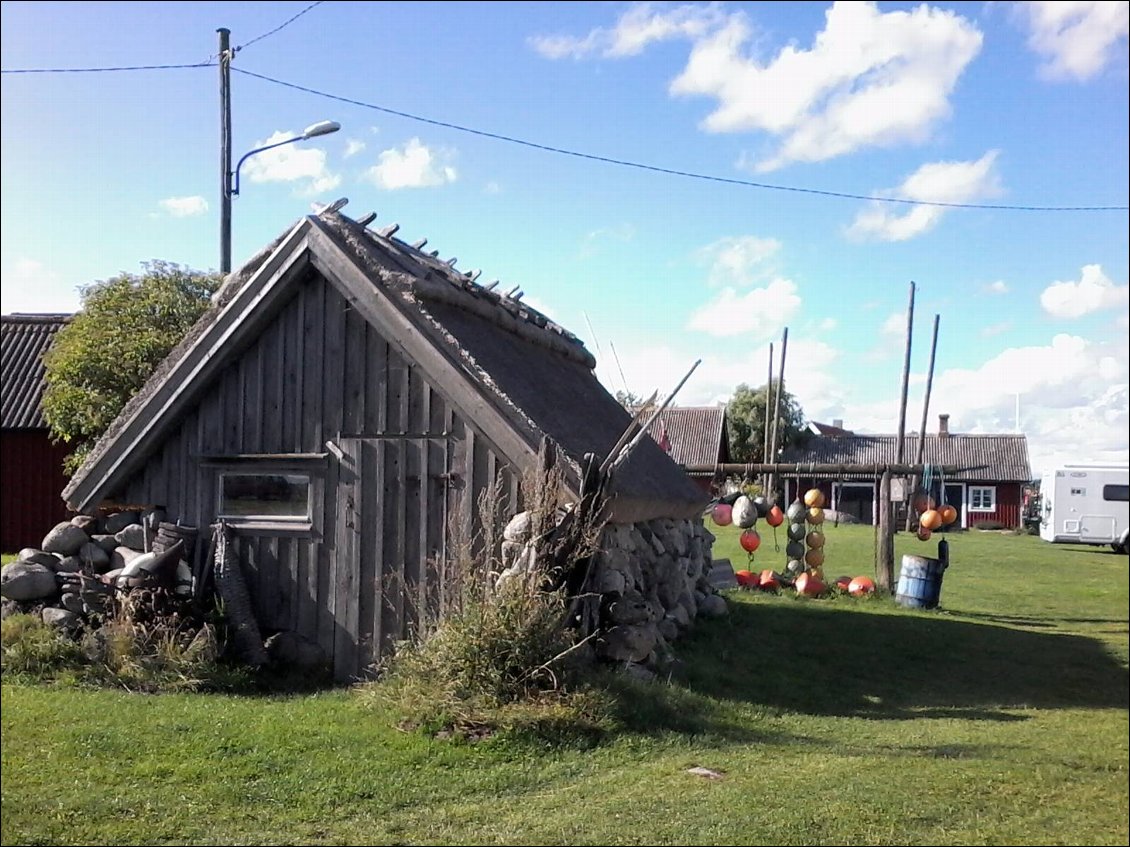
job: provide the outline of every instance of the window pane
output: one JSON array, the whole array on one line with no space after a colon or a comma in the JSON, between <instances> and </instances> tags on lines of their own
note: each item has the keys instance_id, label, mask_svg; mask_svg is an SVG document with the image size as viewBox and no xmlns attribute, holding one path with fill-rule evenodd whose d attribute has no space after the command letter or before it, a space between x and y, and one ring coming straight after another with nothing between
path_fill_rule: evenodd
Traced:
<instances>
[{"instance_id":1,"label":"window pane","mask_svg":"<svg viewBox=\"0 0 1130 847\"><path fill-rule=\"evenodd\" d=\"M224 516L239 517L308 518L309 514L309 500L310 478L305 474L222 474L220 514Z\"/></svg>"},{"instance_id":2,"label":"window pane","mask_svg":"<svg viewBox=\"0 0 1130 847\"><path fill-rule=\"evenodd\" d=\"M1126 502L1130 499L1130 486L1126 485L1104 485L1103 490L1103 500L1108 501Z\"/></svg>"}]
</instances>

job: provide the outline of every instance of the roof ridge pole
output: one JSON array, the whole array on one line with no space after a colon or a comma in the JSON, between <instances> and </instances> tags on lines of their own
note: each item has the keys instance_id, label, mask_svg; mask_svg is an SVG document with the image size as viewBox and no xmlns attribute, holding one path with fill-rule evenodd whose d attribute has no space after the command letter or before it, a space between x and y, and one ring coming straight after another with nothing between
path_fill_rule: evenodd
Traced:
<instances>
[{"instance_id":1,"label":"roof ridge pole","mask_svg":"<svg viewBox=\"0 0 1130 847\"><path fill-rule=\"evenodd\" d=\"M768 355L768 370L765 391L765 413L763 417L763 439L762 462L769 462L769 439L770 435L769 414L773 378L774 349L773 342L769 342ZM764 473L761 475L762 493L769 501L769 474Z\"/></svg>"},{"instance_id":2,"label":"roof ridge pole","mask_svg":"<svg viewBox=\"0 0 1130 847\"><path fill-rule=\"evenodd\" d=\"M787 348L788 327L783 327L781 355L778 380L773 409L772 428L770 447L773 462L777 461L778 427L781 398L783 391L783 385ZM769 477L771 489L775 495L776 483L776 475L772 472ZM775 497L771 495L770 502L775 502Z\"/></svg>"},{"instance_id":3,"label":"roof ridge pole","mask_svg":"<svg viewBox=\"0 0 1130 847\"><path fill-rule=\"evenodd\" d=\"M923 466L925 441L935 363L935 358L939 327L940 315L936 313L934 317L931 346L928 364L928 371L924 397L922 414L915 465ZM908 506L907 510L906 531L912 530L912 511ZM912 492L917 488L917 475L911 487Z\"/></svg>"},{"instance_id":4,"label":"roof ridge pole","mask_svg":"<svg viewBox=\"0 0 1130 847\"><path fill-rule=\"evenodd\" d=\"M904 363L902 375L900 405L896 446L896 464L900 465L904 464L905 454L905 433L909 378L911 360L915 291L916 287L915 282L911 281L909 287L909 299L906 316L906 325ZM886 516L885 526L892 537L887 542L893 551L893 535L897 530L897 522L892 514ZM893 497L888 502L888 508L894 509ZM902 500L906 501L906 492L904 491Z\"/></svg>"}]
</instances>

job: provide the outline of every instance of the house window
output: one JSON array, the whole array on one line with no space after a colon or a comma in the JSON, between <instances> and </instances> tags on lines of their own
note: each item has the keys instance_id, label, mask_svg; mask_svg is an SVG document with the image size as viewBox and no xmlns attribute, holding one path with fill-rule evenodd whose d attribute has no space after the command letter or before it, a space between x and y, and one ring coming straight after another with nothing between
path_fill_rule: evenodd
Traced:
<instances>
[{"instance_id":1,"label":"house window","mask_svg":"<svg viewBox=\"0 0 1130 847\"><path fill-rule=\"evenodd\" d=\"M309 474L279 471L268 473L224 472L219 473L219 517L238 519L254 519L274 521L311 521L311 478Z\"/></svg>"},{"instance_id":2,"label":"house window","mask_svg":"<svg viewBox=\"0 0 1130 847\"><path fill-rule=\"evenodd\" d=\"M1103 490L1103 497L1104 501L1127 502L1130 498L1130 486L1113 484L1115 485L1104 485Z\"/></svg>"},{"instance_id":3,"label":"house window","mask_svg":"<svg viewBox=\"0 0 1130 847\"><path fill-rule=\"evenodd\" d=\"M971 486L969 489L969 510L973 512L988 512L995 511L996 506L995 502L996 490L995 486Z\"/></svg>"}]
</instances>

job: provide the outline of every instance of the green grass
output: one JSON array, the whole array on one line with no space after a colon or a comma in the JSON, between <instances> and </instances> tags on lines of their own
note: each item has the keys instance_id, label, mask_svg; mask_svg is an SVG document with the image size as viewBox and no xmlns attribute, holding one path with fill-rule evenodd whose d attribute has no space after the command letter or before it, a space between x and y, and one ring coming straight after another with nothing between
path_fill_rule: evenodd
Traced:
<instances>
[{"instance_id":1,"label":"green grass","mask_svg":"<svg viewBox=\"0 0 1130 847\"><path fill-rule=\"evenodd\" d=\"M1130 807L1127 557L1091 548L1050 545L1028 536L962 532L951 537L951 558L937 611L906 610L887 598L801 598L735 590L729 618L703 624L676 645L679 661L669 683L628 686L616 730L582 743L500 735L473 744L398 731L378 701L347 690L286 697L187 695L136 696L121 692L3 684L2 841L6 844L361 844L1127 844ZM870 527L828 527L827 576L872 574ZM716 554L744 563L733 529L719 530ZM769 530L756 566L782 568ZM935 549L899 534L895 571L903 553ZM696 764L724 774L717 782L686 773Z\"/></svg>"}]
</instances>

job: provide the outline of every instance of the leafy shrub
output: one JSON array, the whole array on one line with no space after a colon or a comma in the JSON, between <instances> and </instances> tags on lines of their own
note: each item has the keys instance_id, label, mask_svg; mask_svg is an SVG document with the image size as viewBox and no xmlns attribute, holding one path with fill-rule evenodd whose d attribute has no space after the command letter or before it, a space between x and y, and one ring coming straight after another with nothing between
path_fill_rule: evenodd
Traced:
<instances>
[{"instance_id":1,"label":"leafy shrub","mask_svg":"<svg viewBox=\"0 0 1130 847\"><path fill-rule=\"evenodd\" d=\"M990 519L986 519L972 523L972 527L977 530L989 531L996 530L1001 530L1006 528L1005 524L998 520Z\"/></svg>"}]
</instances>

